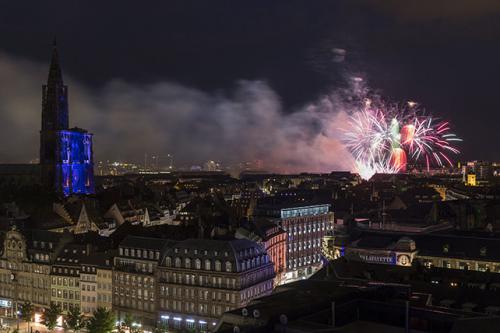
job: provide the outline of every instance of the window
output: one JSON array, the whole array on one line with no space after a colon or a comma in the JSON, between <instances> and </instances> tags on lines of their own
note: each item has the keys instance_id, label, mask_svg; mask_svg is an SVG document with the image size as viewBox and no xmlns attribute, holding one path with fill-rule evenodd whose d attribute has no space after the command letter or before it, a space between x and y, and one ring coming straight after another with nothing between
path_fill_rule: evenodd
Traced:
<instances>
[{"instance_id":1,"label":"window","mask_svg":"<svg viewBox=\"0 0 500 333\"><path fill-rule=\"evenodd\" d=\"M185 261L185 268L186 268L190 269L191 267L191 260L190 258L186 258Z\"/></svg>"},{"instance_id":2,"label":"window","mask_svg":"<svg viewBox=\"0 0 500 333\"><path fill-rule=\"evenodd\" d=\"M478 264L478 270L482 272L485 272L489 270L489 266L487 264L481 263L483 264Z\"/></svg>"},{"instance_id":3,"label":"window","mask_svg":"<svg viewBox=\"0 0 500 333\"><path fill-rule=\"evenodd\" d=\"M201 261L200 259L196 259L195 262L195 268L197 269L201 269Z\"/></svg>"},{"instance_id":4,"label":"window","mask_svg":"<svg viewBox=\"0 0 500 333\"><path fill-rule=\"evenodd\" d=\"M218 260L216 260L215 263L215 270L217 271L221 271L221 262Z\"/></svg>"},{"instance_id":5,"label":"window","mask_svg":"<svg viewBox=\"0 0 500 333\"><path fill-rule=\"evenodd\" d=\"M205 262L205 270L211 270L211 263L209 259L206 259Z\"/></svg>"},{"instance_id":6,"label":"window","mask_svg":"<svg viewBox=\"0 0 500 333\"><path fill-rule=\"evenodd\" d=\"M231 272L232 270L232 266L231 262L227 261L225 265L226 272Z\"/></svg>"},{"instance_id":7,"label":"window","mask_svg":"<svg viewBox=\"0 0 500 333\"><path fill-rule=\"evenodd\" d=\"M177 257L176 259L175 257L175 267L181 267L181 259Z\"/></svg>"},{"instance_id":8,"label":"window","mask_svg":"<svg viewBox=\"0 0 500 333\"><path fill-rule=\"evenodd\" d=\"M171 265L171 257L166 257L165 262L167 267L170 267Z\"/></svg>"}]
</instances>

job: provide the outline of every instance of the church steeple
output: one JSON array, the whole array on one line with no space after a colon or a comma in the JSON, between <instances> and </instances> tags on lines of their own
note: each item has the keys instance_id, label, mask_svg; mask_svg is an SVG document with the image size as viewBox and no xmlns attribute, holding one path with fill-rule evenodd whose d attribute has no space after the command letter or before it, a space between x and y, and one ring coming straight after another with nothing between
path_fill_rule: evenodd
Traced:
<instances>
[{"instance_id":1,"label":"church steeple","mask_svg":"<svg viewBox=\"0 0 500 333\"><path fill-rule=\"evenodd\" d=\"M41 181L43 185L54 190L58 193L67 196L73 194L94 194L93 162L92 151L92 134L82 129L69 129L68 114L68 88L64 85L56 40L54 40L47 82L42 91L42 124L40 134L40 161ZM87 217L84 205L80 219Z\"/></svg>"},{"instance_id":2,"label":"church steeple","mask_svg":"<svg viewBox=\"0 0 500 333\"><path fill-rule=\"evenodd\" d=\"M63 85L62 71L61 70L59 61L59 57L57 47L57 43L56 38L54 38L53 45L52 55L51 60L49 72L47 84L47 86L61 84L59 85Z\"/></svg>"},{"instance_id":3,"label":"church steeple","mask_svg":"<svg viewBox=\"0 0 500 333\"><path fill-rule=\"evenodd\" d=\"M67 86L64 85L63 81L56 40L54 39L51 59L47 83L43 88L42 111L42 130L59 130L68 129L69 125L68 118L68 109Z\"/></svg>"}]
</instances>

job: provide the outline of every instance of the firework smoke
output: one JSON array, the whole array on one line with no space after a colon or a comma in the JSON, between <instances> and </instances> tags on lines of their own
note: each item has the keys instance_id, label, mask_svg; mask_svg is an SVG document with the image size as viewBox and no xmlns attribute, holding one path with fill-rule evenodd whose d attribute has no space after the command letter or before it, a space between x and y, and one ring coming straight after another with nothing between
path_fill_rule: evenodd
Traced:
<instances>
[{"instance_id":1,"label":"firework smoke","mask_svg":"<svg viewBox=\"0 0 500 333\"><path fill-rule=\"evenodd\" d=\"M94 133L96 160L141 160L145 152L161 155L174 154L177 163L202 163L208 160L217 160L229 163L260 160L267 171L285 172L330 172L334 170L349 170L360 173L365 179L377 172L399 172L406 163L406 159L439 165L451 163L448 154L459 152L450 144L458 138L449 133L449 124L419 114L415 105L396 106L384 104L376 99L367 99L367 91L361 78L352 79L352 85L344 90L338 89L310 104L295 110L283 110L279 96L263 81L240 81L233 91L225 94L211 94L170 82L140 85L114 80L99 88L91 88L71 77L70 73L65 73L65 78L70 88L71 122L88 129ZM38 155L40 112L40 87L46 79L48 65L20 60L0 53L0 82L4 89L0 93L0 122L4 125L0 135L0 141L10 143L0 148L0 163L29 161Z\"/></svg>"}]
</instances>

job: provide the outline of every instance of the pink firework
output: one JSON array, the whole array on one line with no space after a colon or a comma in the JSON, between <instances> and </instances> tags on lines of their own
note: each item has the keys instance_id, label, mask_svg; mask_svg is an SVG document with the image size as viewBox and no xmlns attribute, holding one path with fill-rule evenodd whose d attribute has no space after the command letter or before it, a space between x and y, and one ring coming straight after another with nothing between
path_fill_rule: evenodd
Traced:
<instances>
[{"instance_id":1,"label":"pink firework","mask_svg":"<svg viewBox=\"0 0 500 333\"><path fill-rule=\"evenodd\" d=\"M416 103L411 102L401 108L397 105L387 105L379 101L374 103L368 99L363 106L352 114L346 127L342 129L344 133L344 142L356 161L356 167L363 178L369 178L375 173L393 173L405 171L407 162L415 162L424 163L428 169L433 165L441 166L453 164L449 153L458 154L459 150L452 145L457 141L462 141L456 135L450 132L450 126L448 122L435 122L432 117L426 116L418 109Z\"/></svg>"}]
</instances>

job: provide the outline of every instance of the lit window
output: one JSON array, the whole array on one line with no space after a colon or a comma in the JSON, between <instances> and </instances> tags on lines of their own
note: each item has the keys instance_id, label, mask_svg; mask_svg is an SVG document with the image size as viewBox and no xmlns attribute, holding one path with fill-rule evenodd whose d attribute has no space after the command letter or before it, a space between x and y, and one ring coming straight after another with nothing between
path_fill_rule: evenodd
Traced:
<instances>
[{"instance_id":1,"label":"lit window","mask_svg":"<svg viewBox=\"0 0 500 333\"><path fill-rule=\"evenodd\" d=\"M228 261L227 261L225 265L226 271L227 272L231 272L232 270L232 263Z\"/></svg>"}]
</instances>

